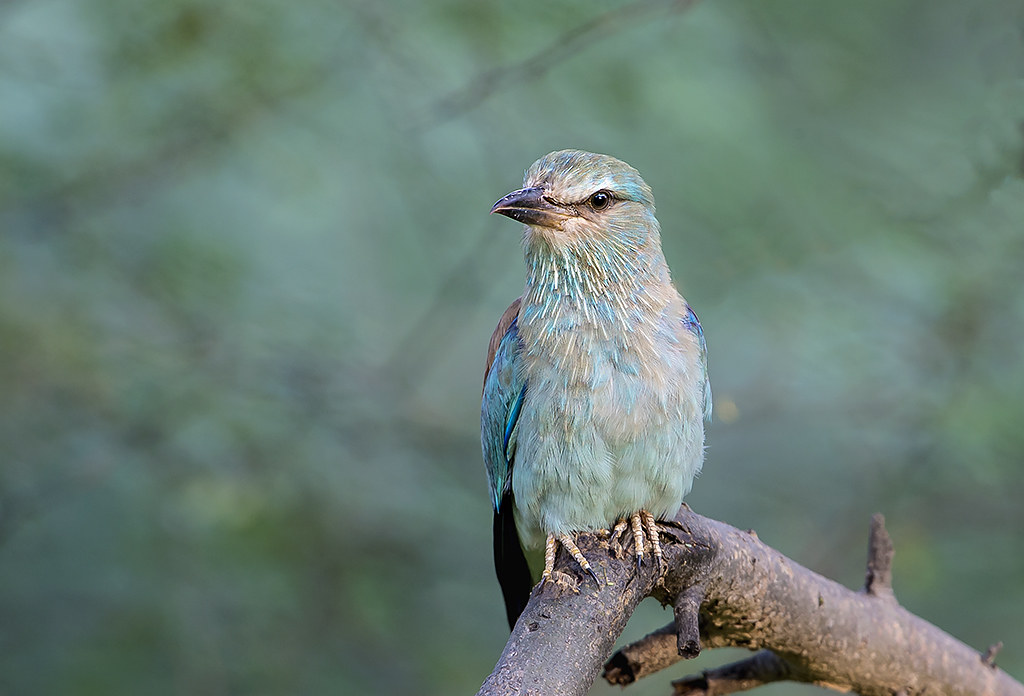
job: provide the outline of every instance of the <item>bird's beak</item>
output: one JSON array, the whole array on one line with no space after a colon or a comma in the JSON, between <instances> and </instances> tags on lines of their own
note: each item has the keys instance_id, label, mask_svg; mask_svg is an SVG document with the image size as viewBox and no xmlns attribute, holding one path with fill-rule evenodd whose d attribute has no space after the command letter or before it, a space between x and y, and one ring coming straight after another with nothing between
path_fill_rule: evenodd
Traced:
<instances>
[{"instance_id":1,"label":"bird's beak","mask_svg":"<svg viewBox=\"0 0 1024 696\"><path fill-rule=\"evenodd\" d=\"M570 216L565 210L551 203L544 198L544 189L540 187L529 187L512 192L502 198L495 203L490 212L502 214L525 224L560 229L564 220Z\"/></svg>"}]
</instances>

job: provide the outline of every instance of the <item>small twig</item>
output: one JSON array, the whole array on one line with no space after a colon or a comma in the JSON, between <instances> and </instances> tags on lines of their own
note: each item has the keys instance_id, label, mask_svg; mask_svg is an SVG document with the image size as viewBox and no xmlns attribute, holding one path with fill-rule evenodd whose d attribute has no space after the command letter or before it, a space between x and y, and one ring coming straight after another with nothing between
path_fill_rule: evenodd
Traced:
<instances>
[{"instance_id":1,"label":"small twig","mask_svg":"<svg viewBox=\"0 0 1024 696\"><path fill-rule=\"evenodd\" d=\"M608 683L624 687L648 675L666 668L679 661L679 655L676 638L677 634L675 623L670 623L616 652L605 665L602 676Z\"/></svg>"},{"instance_id":2,"label":"small twig","mask_svg":"<svg viewBox=\"0 0 1024 696\"><path fill-rule=\"evenodd\" d=\"M693 675L672 682L676 696L718 696L752 689L765 684L789 679L791 674L790 666L773 652L764 649L749 658L704 671L701 675Z\"/></svg>"},{"instance_id":3,"label":"small twig","mask_svg":"<svg viewBox=\"0 0 1024 696\"><path fill-rule=\"evenodd\" d=\"M885 527L884 515L876 513L871 520L867 566L867 570L864 590L869 595L887 599L895 599L892 587L892 572L891 568L894 551L893 543Z\"/></svg>"},{"instance_id":4,"label":"small twig","mask_svg":"<svg viewBox=\"0 0 1024 696\"><path fill-rule=\"evenodd\" d=\"M989 646L985 652L981 656L982 662L989 667L995 668L995 658L1001 650L1004 644L1001 641Z\"/></svg>"},{"instance_id":5,"label":"small twig","mask_svg":"<svg viewBox=\"0 0 1024 696\"><path fill-rule=\"evenodd\" d=\"M674 612L678 654L686 658L693 658L698 656L701 649L699 631L699 610L704 598L705 591L704 586L698 584L690 587L679 594L674 604Z\"/></svg>"}]
</instances>

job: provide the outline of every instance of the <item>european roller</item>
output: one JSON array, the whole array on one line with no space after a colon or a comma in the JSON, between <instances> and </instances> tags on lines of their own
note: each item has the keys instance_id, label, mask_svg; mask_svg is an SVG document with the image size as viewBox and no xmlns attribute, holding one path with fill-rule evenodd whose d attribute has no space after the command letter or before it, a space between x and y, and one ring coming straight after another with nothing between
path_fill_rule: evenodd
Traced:
<instances>
[{"instance_id":1,"label":"european roller","mask_svg":"<svg viewBox=\"0 0 1024 696\"><path fill-rule=\"evenodd\" d=\"M652 192L634 168L610 156L565 149L542 157L525 173L524 187L498 200L490 210L522 222L526 275L524 292L504 312L489 342L482 401L482 445L494 511L494 556L511 627L525 607L533 582L523 549L545 549L541 582L551 579L557 544L561 544L584 570L597 576L573 539L578 532L608 529L611 535L631 530L638 566L647 552L662 566L657 522L676 513L704 461L704 421L711 416L711 400L705 339L698 318L674 286L662 251Z\"/></svg>"}]
</instances>

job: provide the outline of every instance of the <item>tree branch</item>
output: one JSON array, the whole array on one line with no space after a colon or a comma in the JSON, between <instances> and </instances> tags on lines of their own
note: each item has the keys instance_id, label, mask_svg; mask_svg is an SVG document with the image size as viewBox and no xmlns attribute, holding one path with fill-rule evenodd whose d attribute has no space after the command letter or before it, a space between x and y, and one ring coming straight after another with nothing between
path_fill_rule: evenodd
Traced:
<instances>
[{"instance_id":1,"label":"tree branch","mask_svg":"<svg viewBox=\"0 0 1024 696\"><path fill-rule=\"evenodd\" d=\"M699 610L705 598L705 588L701 585L694 585L685 589L679 594L674 603L674 622L673 626L676 634L676 646L678 654L686 659L698 656L701 649L699 638Z\"/></svg>"},{"instance_id":2,"label":"tree branch","mask_svg":"<svg viewBox=\"0 0 1024 696\"><path fill-rule=\"evenodd\" d=\"M776 681L786 680L792 678L788 663L769 650L762 650L749 658L706 671L699 676L689 676L673 682L675 696L716 696L750 689Z\"/></svg>"},{"instance_id":3,"label":"tree branch","mask_svg":"<svg viewBox=\"0 0 1024 696\"><path fill-rule=\"evenodd\" d=\"M704 647L738 646L761 651L751 658L675 682L676 694L726 694L782 679L806 682L869 696L928 693L1024 696L1024 688L977 652L899 606L888 583L891 546L880 515L873 521L867 590L857 593L802 567L766 545L751 534L695 514L684 506L673 520L660 524L668 570L660 583L651 564L638 572L617 544L607 544L591 534L580 535L579 544L603 580L599 588L563 556L556 562L556 581L535 589L492 674L478 694L539 694L559 696L585 695L635 607L648 595L674 607L676 621L616 653L605 665L605 679L622 686L670 665L700 649L691 636L695 618ZM684 635L677 639L677 625Z\"/></svg>"}]
</instances>

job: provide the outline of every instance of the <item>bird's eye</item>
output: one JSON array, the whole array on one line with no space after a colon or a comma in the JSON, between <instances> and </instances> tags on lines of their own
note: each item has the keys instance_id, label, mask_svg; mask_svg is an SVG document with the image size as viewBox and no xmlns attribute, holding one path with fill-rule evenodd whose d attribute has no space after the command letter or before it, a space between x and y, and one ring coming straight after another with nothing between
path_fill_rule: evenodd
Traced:
<instances>
[{"instance_id":1,"label":"bird's eye","mask_svg":"<svg viewBox=\"0 0 1024 696\"><path fill-rule=\"evenodd\" d=\"M590 196L589 201L590 206L595 210L602 210L608 207L611 202L611 197L606 191L598 191Z\"/></svg>"}]
</instances>

